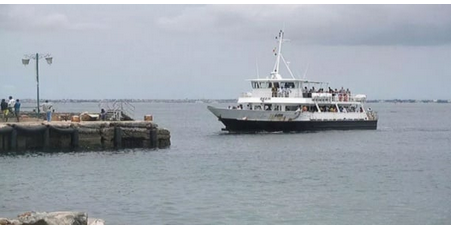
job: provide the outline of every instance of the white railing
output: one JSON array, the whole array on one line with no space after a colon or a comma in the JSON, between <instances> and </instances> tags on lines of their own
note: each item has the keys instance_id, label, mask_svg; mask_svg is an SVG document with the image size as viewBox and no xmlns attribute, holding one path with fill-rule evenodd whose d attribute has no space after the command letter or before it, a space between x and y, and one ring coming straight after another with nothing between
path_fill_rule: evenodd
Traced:
<instances>
[{"instance_id":1,"label":"white railing","mask_svg":"<svg viewBox=\"0 0 451 229\"><path fill-rule=\"evenodd\" d=\"M116 100L113 102L109 102L105 100L103 100L98 104L99 108L104 109L107 113L110 118L109 119L118 121L121 120L133 120L133 116L134 114L135 108L131 103L126 101Z\"/></svg>"},{"instance_id":2,"label":"white railing","mask_svg":"<svg viewBox=\"0 0 451 229\"><path fill-rule=\"evenodd\" d=\"M135 108L131 103L126 101L122 101L116 100L113 104L113 110L120 120L133 120L133 117Z\"/></svg>"}]
</instances>

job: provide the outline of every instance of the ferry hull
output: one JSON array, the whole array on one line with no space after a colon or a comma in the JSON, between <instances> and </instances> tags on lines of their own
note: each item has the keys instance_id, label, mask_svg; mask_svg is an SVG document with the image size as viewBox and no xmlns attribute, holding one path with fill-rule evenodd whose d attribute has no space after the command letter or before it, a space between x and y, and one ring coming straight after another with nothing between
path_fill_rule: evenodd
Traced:
<instances>
[{"instance_id":1,"label":"ferry hull","mask_svg":"<svg viewBox=\"0 0 451 229\"><path fill-rule=\"evenodd\" d=\"M231 132L278 132L276 131L291 132L315 131L324 130L373 130L377 129L377 120L360 120L338 121L251 121L247 120L225 119L218 119L226 126L225 130Z\"/></svg>"},{"instance_id":2,"label":"ferry hull","mask_svg":"<svg viewBox=\"0 0 451 229\"><path fill-rule=\"evenodd\" d=\"M348 115L347 118L337 119L332 120L330 116L326 119L319 119L313 120L309 118L308 114L296 115L296 112L283 112L238 110L214 108L215 107L208 106L208 108L225 126L224 130L231 132L275 132L279 131L288 132L316 131L321 130L373 130L377 129L377 119L371 120L365 119L366 115L359 113L350 114L352 113L342 114L343 115ZM271 117L275 117L275 114L280 114L283 119L271 120ZM326 115L337 115L335 114L324 114ZM356 116L348 116L350 115L358 115Z\"/></svg>"}]
</instances>

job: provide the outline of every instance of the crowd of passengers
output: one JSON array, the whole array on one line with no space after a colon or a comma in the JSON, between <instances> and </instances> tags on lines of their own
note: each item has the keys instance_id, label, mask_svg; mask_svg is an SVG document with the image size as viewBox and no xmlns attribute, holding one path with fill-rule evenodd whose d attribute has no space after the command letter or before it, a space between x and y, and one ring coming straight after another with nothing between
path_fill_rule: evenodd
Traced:
<instances>
[{"instance_id":1,"label":"crowd of passengers","mask_svg":"<svg viewBox=\"0 0 451 229\"><path fill-rule=\"evenodd\" d=\"M327 91L322 88L321 88L317 90L313 87L309 89L305 86L302 90L303 97L306 98L312 98L312 94L315 93L327 93L331 94L335 101L337 97L339 101L348 101L351 95L351 92L348 87L346 90L342 87L339 91L337 88L335 90L330 87L329 87ZM272 93L272 97L289 97L291 90L290 88L295 88L290 85L285 84L285 86L283 86L277 87L280 85L276 85L271 88Z\"/></svg>"},{"instance_id":2,"label":"crowd of passengers","mask_svg":"<svg viewBox=\"0 0 451 229\"><path fill-rule=\"evenodd\" d=\"M343 106L338 106L339 110L343 113L354 112L363 112L363 108L357 109L357 107L351 106L347 108ZM320 106L319 108L321 111L322 112L338 112L336 106ZM302 109L300 105L299 108L295 111L298 112L300 111L305 112L316 112L319 110L315 107L311 107L303 106Z\"/></svg>"},{"instance_id":3,"label":"crowd of passengers","mask_svg":"<svg viewBox=\"0 0 451 229\"><path fill-rule=\"evenodd\" d=\"M344 113L353 112L363 112L363 110L360 106L360 109L357 109L357 107L353 106L346 107L342 106L338 106L340 110L340 112ZM303 106L299 106L296 111L297 112L301 112L299 111L306 112L318 112L318 110L316 106L311 107ZM319 108L321 112L338 112L336 106L331 105L333 106L320 106ZM241 110L243 109L243 105L241 104L237 106L228 106L228 109L236 109ZM264 105L263 109L268 111L272 110L272 105L268 104L267 104L265 105ZM262 110L262 108L260 105L255 107L255 110ZM252 106L248 103L247 108L247 109L252 110ZM280 110L280 106L276 106L274 110ZM288 109L285 111L289 111L289 110L288 106L286 109ZM371 108L369 108L370 112Z\"/></svg>"},{"instance_id":4,"label":"crowd of passengers","mask_svg":"<svg viewBox=\"0 0 451 229\"><path fill-rule=\"evenodd\" d=\"M329 86L328 90L323 90L325 89L321 88L317 90L313 87L310 90L306 87L302 90L304 97L309 97L311 98L312 93L329 93L333 95L331 96L335 96L337 94L342 94L342 95L346 94L350 96L351 94L351 90L350 92L349 88L345 90L342 86L340 90L336 89L334 90L330 87Z\"/></svg>"},{"instance_id":5,"label":"crowd of passengers","mask_svg":"<svg viewBox=\"0 0 451 229\"><path fill-rule=\"evenodd\" d=\"M313 87L310 89L309 89L306 87L305 86L302 92L303 92L303 97L306 98L312 98L312 94L315 93L326 93L331 94L334 101L349 101L350 95L351 97L351 92L349 89L349 88L345 90L342 86L340 90L336 89L334 90L330 87L329 86L328 90L323 90L325 89L321 88L317 90Z\"/></svg>"}]
</instances>

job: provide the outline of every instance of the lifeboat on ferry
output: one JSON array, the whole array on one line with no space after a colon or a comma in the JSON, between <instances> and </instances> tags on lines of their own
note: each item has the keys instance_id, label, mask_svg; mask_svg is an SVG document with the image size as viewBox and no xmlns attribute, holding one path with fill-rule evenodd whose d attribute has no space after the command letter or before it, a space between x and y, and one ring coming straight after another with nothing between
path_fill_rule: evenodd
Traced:
<instances>
[{"instance_id":1,"label":"lifeboat on ferry","mask_svg":"<svg viewBox=\"0 0 451 229\"><path fill-rule=\"evenodd\" d=\"M365 102L366 100L366 95L360 94L358 94L354 96L354 100L358 102Z\"/></svg>"}]
</instances>

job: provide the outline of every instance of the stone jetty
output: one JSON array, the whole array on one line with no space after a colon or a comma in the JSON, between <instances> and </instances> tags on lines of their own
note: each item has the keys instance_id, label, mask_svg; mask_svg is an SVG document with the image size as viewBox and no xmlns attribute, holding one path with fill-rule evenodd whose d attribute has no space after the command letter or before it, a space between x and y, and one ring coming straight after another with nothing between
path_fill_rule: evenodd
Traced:
<instances>
[{"instance_id":1,"label":"stone jetty","mask_svg":"<svg viewBox=\"0 0 451 229\"><path fill-rule=\"evenodd\" d=\"M105 221L101 219L89 218L87 213L83 212L72 212L68 211L50 212L36 212L32 211L30 212L26 212L22 214L18 215L17 219L0 218L0 225L104 225Z\"/></svg>"},{"instance_id":2,"label":"stone jetty","mask_svg":"<svg viewBox=\"0 0 451 229\"><path fill-rule=\"evenodd\" d=\"M115 149L136 148L168 148L171 144L169 130L162 128L158 128L158 125L151 121L81 121L77 122L67 121L30 121L26 122L12 122L0 123L0 153L27 151L95 151Z\"/></svg>"}]
</instances>

